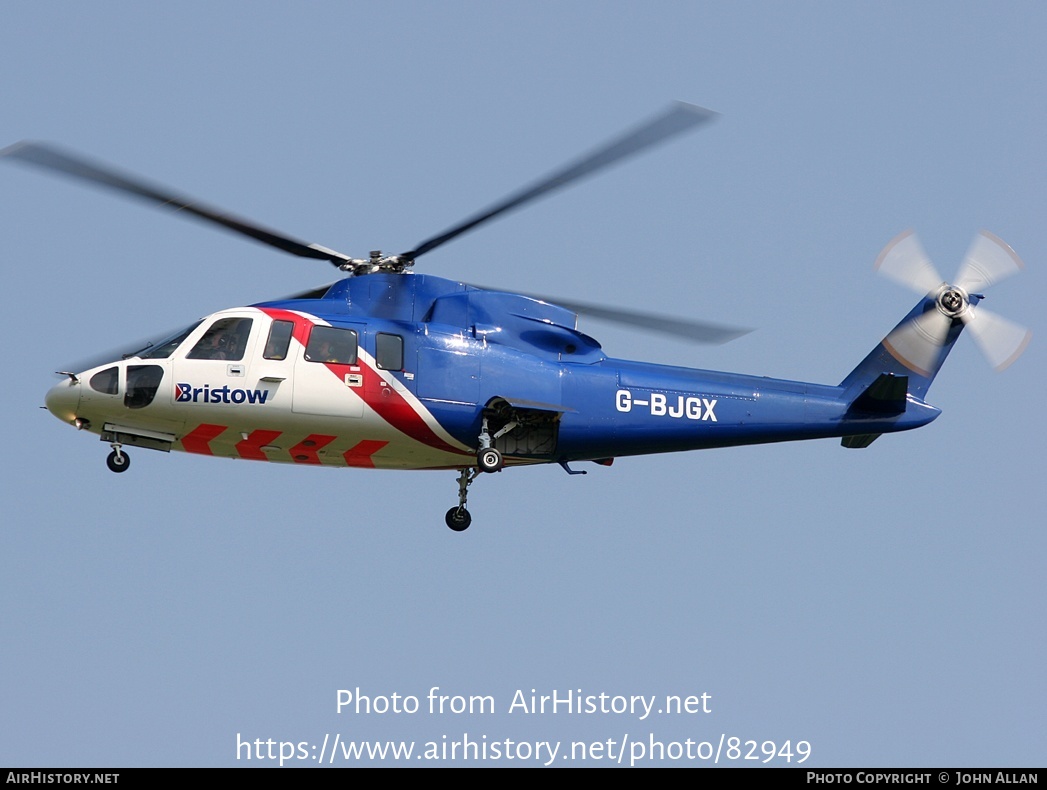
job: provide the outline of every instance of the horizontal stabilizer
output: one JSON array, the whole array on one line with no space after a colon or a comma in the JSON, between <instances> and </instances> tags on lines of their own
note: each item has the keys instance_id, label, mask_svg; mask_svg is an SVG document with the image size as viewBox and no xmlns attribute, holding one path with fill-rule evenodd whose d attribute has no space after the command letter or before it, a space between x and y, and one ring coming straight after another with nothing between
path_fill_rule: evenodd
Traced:
<instances>
[{"instance_id":1,"label":"horizontal stabilizer","mask_svg":"<svg viewBox=\"0 0 1047 790\"><path fill-rule=\"evenodd\" d=\"M851 403L848 413L861 412L873 413L883 415L904 413L906 407L906 399L908 388L908 377L889 373L882 373Z\"/></svg>"},{"instance_id":2,"label":"horizontal stabilizer","mask_svg":"<svg viewBox=\"0 0 1047 790\"><path fill-rule=\"evenodd\" d=\"M846 448L859 449L867 447L877 438L882 434L859 434L861 435L846 436L842 438L841 445Z\"/></svg>"},{"instance_id":3,"label":"horizontal stabilizer","mask_svg":"<svg viewBox=\"0 0 1047 790\"><path fill-rule=\"evenodd\" d=\"M906 409L908 386L908 377L885 372L880 374L874 381L853 400L848 409L847 416L851 418L871 415L882 416L898 415L904 413ZM868 447L881 433L863 433L843 437L841 443L843 447L857 449Z\"/></svg>"}]
</instances>

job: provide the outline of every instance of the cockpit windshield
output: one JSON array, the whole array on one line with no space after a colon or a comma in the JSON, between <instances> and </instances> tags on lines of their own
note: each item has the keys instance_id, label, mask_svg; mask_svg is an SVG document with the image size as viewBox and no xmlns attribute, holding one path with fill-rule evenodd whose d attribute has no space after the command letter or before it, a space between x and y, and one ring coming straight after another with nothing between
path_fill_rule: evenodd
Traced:
<instances>
[{"instance_id":1,"label":"cockpit windshield","mask_svg":"<svg viewBox=\"0 0 1047 790\"><path fill-rule=\"evenodd\" d=\"M187 328L176 333L165 336L154 342L150 342L138 351L124 355L125 358L138 356L143 359L167 359L174 351L202 322L202 320L194 323Z\"/></svg>"}]
</instances>

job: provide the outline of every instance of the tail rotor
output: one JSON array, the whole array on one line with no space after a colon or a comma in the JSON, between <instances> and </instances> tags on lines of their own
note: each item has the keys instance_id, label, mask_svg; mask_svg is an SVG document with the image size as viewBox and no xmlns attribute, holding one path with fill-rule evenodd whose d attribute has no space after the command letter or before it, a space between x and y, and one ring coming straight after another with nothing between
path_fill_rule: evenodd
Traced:
<instances>
[{"instance_id":1,"label":"tail rotor","mask_svg":"<svg viewBox=\"0 0 1047 790\"><path fill-rule=\"evenodd\" d=\"M892 354L913 371L931 377L938 371L948 349L962 328L968 328L980 349L994 368L1001 370L1013 363L1023 352L1032 336L1029 330L991 312L980 305L987 288L1022 270L1024 265L1013 249L993 234L983 231L976 236L952 284L943 280L913 232L906 231L890 242L877 259L875 267L879 272L926 297L924 305L888 335L883 343Z\"/></svg>"}]
</instances>

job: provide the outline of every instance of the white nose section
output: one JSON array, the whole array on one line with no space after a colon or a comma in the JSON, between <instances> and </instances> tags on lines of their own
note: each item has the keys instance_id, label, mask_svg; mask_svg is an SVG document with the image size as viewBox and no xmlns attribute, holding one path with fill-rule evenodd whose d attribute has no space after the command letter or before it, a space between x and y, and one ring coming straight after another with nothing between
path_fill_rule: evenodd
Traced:
<instances>
[{"instance_id":1,"label":"white nose section","mask_svg":"<svg viewBox=\"0 0 1047 790\"><path fill-rule=\"evenodd\" d=\"M74 423L80 399L80 383L67 378L50 389L45 398L45 404L48 410L56 417L66 423Z\"/></svg>"}]
</instances>

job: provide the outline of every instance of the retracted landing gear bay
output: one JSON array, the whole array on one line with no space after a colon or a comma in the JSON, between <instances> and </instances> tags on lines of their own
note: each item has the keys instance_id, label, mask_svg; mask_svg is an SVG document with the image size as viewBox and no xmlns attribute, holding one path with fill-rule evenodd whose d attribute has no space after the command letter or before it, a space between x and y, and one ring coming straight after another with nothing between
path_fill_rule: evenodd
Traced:
<instances>
[{"instance_id":1,"label":"retracted landing gear bay","mask_svg":"<svg viewBox=\"0 0 1047 790\"><path fill-rule=\"evenodd\" d=\"M458 479L459 487L459 504L446 512L445 521L448 527L455 531L463 531L471 525L471 516L466 508L468 486L473 482L480 473L498 473L504 466L504 459L502 453L494 447L495 440L512 431L520 424L511 418L493 436L488 429L488 418L484 415L476 458L477 464L476 468L462 468Z\"/></svg>"},{"instance_id":2,"label":"retracted landing gear bay","mask_svg":"<svg viewBox=\"0 0 1047 790\"><path fill-rule=\"evenodd\" d=\"M445 517L445 521L448 527L457 532L465 531L471 524L471 516L466 508L468 487L478 475L478 471L472 468L462 468L458 477L459 489L459 505L448 510Z\"/></svg>"},{"instance_id":3,"label":"retracted landing gear bay","mask_svg":"<svg viewBox=\"0 0 1047 790\"><path fill-rule=\"evenodd\" d=\"M482 424L482 430L479 436L479 449L477 455L477 464L480 470L485 473L494 473L500 471L504 465L504 460L500 451L494 447L494 441L507 434L517 427L519 423L515 420L510 420L492 436L488 427L488 418L484 416Z\"/></svg>"}]
</instances>

